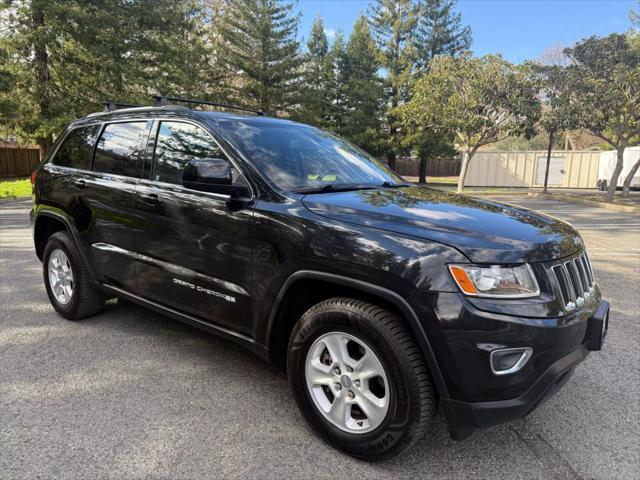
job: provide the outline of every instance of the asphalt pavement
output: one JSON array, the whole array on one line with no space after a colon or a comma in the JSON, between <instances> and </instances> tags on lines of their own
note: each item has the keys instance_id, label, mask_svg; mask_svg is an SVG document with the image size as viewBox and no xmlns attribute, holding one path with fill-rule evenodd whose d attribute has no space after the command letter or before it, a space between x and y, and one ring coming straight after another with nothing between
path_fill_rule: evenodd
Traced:
<instances>
[{"instance_id":1,"label":"asphalt pavement","mask_svg":"<svg viewBox=\"0 0 640 480\"><path fill-rule=\"evenodd\" d=\"M327 446L307 427L288 390L285 374L240 347L131 304L112 302L101 315L79 322L66 321L57 315L49 304L42 281L42 266L34 254L28 220L29 201L0 202L0 479L94 479L317 478L380 479L413 478L536 479L639 479L640 471L640 216L587 206L519 196L502 199L544 212L569 221L582 232L601 288L612 307L610 329L604 351L590 355L560 392L523 420L480 432L459 443L450 440L441 412L437 416L428 437L410 454L386 462L371 464L355 460Z\"/></svg>"}]
</instances>

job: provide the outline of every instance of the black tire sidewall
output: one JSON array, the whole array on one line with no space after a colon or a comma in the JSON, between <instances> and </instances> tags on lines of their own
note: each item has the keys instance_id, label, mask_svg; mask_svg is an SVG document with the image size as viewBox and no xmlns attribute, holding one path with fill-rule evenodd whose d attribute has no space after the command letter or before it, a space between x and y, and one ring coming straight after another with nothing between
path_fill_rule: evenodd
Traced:
<instances>
[{"instance_id":1,"label":"black tire sidewall","mask_svg":"<svg viewBox=\"0 0 640 480\"><path fill-rule=\"evenodd\" d=\"M304 316L299 325L294 331L289 349L288 360L289 381L294 395L303 414L312 426L324 437L328 439L339 448L348 452L352 455L370 460L383 459L402 439L410 425L410 394L402 363L393 346L385 336L384 330L364 316L335 307ZM343 431L332 424L318 410L306 384L305 369L307 352L318 337L330 332L344 332L359 338L371 348L383 365L390 390L390 403L386 418L375 430L362 434L354 434Z\"/></svg>"},{"instance_id":2,"label":"black tire sidewall","mask_svg":"<svg viewBox=\"0 0 640 480\"><path fill-rule=\"evenodd\" d=\"M71 240L67 235L58 233L51 236L46 244L43 256L43 269L44 281L47 294L54 309L64 317L68 319L74 319L75 313L78 307L80 301L78 287L82 279L80 278L82 273L73 245L70 245ZM74 281L74 286L72 298L67 304L63 304L58 301L52 291L49 279L48 270L49 258L52 252L58 248L66 254L72 269Z\"/></svg>"}]
</instances>

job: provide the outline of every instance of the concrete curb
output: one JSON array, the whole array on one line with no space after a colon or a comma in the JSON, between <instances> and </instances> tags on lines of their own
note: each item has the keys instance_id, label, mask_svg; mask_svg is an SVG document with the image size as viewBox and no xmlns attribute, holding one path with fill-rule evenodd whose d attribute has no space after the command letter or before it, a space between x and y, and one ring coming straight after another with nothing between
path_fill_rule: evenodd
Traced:
<instances>
[{"instance_id":1,"label":"concrete curb","mask_svg":"<svg viewBox=\"0 0 640 480\"><path fill-rule=\"evenodd\" d=\"M481 196L487 198L493 197L498 198L507 195L519 195L533 197L537 198L556 199L564 201L578 203L591 206L598 207L609 210L626 213L633 213L640 214L640 206L612 204L593 200L580 198L579 196L569 195L558 193L547 194L540 192L528 192L526 193L515 193L503 194L489 193L485 194L481 193L473 193L467 194L473 196Z\"/></svg>"},{"instance_id":2,"label":"concrete curb","mask_svg":"<svg viewBox=\"0 0 640 480\"><path fill-rule=\"evenodd\" d=\"M596 201L595 200L585 199L576 196L560 194L552 194L552 198L561 198L566 201L580 203L587 205L594 206L614 211L628 213L635 213L640 214L640 206L614 204ZM546 197L546 194L538 194L535 196L539 197L541 196Z\"/></svg>"}]
</instances>

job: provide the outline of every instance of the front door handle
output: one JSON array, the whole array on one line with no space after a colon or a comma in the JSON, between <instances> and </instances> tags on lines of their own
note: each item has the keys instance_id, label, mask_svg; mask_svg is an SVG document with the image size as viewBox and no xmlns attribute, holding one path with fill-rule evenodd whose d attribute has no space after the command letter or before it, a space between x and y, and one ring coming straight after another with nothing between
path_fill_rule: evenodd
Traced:
<instances>
[{"instance_id":1,"label":"front door handle","mask_svg":"<svg viewBox=\"0 0 640 480\"><path fill-rule=\"evenodd\" d=\"M73 183L74 186L79 189L83 189L87 187L86 181L82 179L78 179L79 180L75 180Z\"/></svg>"},{"instance_id":2,"label":"front door handle","mask_svg":"<svg viewBox=\"0 0 640 480\"><path fill-rule=\"evenodd\" d=\"M157 193L149 192L147 193L140 193L140 197L143 201L147 203L156 205L162 203L162 201L160 197Z\"/></svg>"}]
</instances>

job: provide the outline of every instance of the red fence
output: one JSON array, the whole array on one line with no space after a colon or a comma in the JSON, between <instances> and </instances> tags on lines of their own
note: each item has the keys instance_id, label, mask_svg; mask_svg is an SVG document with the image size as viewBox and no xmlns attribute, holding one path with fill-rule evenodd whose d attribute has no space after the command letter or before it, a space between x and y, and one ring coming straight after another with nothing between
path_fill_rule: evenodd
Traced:
<instances>
[{"instance_id":1,"label":"red fence","mask_svg":"<svg viewBox=\"0 0 640 480\"><path fill-rule=\"evenodd\" d=\"M435 159L427 161L427 176L445 177L446 176L458 176L461 168L460 158L455 158L449 159L445 158L443 159ZM413 176L417 177L419 174L419 159L407 157L396 158L396 173L403 176Z\"/></svg>"},{"instance_id":2,"label":"red fence","mask_svg":"<svg viewBox=\"0 0 640 480\"><path fill-rule=\"evenodd\" d=\"M22 177L29 176L34 169L40 164L40 149L36 146L17 147L11 146L0 146L0 178Z\"/></svg>"}]
</instances>

